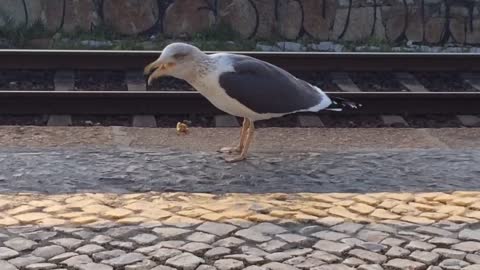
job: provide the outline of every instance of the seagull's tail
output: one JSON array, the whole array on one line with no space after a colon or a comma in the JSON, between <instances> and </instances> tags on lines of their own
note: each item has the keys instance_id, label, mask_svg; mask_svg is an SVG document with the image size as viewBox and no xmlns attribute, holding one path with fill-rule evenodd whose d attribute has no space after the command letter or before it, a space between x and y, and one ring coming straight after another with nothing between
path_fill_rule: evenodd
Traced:
<instances>
[{"instance_id":1,"label":"seagull's tail","mask_svg":"<svg viewBox=\"0 0 480 270\"><path fill-rule=\"evenodd\" d=\"M330 106L326 108L326 110L335 111L342 111L345 109L358 109L363 106L362 105L362 104L347 100L342 98L336 97L330 97L330 98L332 102Z\"/></svg>"}]
</instances>

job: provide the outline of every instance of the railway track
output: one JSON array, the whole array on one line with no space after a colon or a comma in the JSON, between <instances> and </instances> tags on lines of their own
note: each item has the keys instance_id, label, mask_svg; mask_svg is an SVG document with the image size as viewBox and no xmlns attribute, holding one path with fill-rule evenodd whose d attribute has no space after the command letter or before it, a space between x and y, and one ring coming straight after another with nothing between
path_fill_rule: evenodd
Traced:
<instances>
[{"instance_id":1,"label":"railway track","mask_svg":"<svg viewBox=\"0 0 480 270\"><path fill-rule=\"evenodd\" d=\"M46 123L53 125L71 125L73 117L92 115L115 116L131 116L131 126L158 127L158 115L179 115L191 117L197 115L208 115L211 119L209 126L238 126L237 119L223 115L205 99L183 82L166 79L151 87L146 85L142 72L143 67L158 56L160 52L103 51L54 51L0 50L0 116L48 115ZM406 118L416 115L441 115L455 118L459 126L480 126L480 54L450 54L332 53L276 53L250 52L245 54L273 63L319 86L331 95L354 100L364 105L360 110L342 113L301 114L286 118L302 126L323 126L332 119L348 114L361 117L375 116L382 126L413 126Z\"/></svg>"}]
</instances>

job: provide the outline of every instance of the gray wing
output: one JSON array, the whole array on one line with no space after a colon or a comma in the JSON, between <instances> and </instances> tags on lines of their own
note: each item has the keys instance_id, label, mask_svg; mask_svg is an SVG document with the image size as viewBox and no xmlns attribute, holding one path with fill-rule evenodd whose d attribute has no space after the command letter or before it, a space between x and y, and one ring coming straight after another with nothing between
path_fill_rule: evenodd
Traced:
<instances>
[{"instance_id":1,"label":"gray wing","mask_svg":"<svg viewBox=\"0 0 480 270\"><path fill-rule=\"evenodd\" d=\"M284 70L268 63L251 57L245 56L232 55L233 65L235 72L230 72L222 73L219 78L220 86L225 89L227 94L255 112L260 113L287 113L312 107L320 103L322 98L318 91L309 84L302 80L297 79L292 75Z\"/></svg>"}]
</instances>

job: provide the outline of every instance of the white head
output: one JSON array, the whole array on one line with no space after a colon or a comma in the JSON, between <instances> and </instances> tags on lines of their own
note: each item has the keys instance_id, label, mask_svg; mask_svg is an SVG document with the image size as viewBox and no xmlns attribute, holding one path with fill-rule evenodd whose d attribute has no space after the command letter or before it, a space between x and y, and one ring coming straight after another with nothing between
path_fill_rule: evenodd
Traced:
<instances>
[{"instance_id":1,"label":"white head","mask_svg":"<svg viewBox=\"0 0 480 270\"><path fill-rule=\"evenodd\" d=\"M199 61L207 55L196 47L185 43L172 43L165 47L158 59L145 67L144 71L145 75L149 75L148 82L149 86L154 79L164 76L170 76L185 80L187 80L196 74L194 68L197 61Z\"/></svg>"}]
</instances>

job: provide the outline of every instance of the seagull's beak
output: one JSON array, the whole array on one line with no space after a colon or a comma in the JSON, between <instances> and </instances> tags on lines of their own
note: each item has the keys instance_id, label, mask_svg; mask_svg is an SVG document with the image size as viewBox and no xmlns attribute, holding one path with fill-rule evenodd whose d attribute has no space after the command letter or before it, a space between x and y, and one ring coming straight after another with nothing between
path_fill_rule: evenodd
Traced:
<instances>
[{"instance_id":1,"label":"seagull's beak","mask_svg":"<svg viewBox=\"0 0 480 270\"><path fill-rule=\"evenodd\" d=\"M165 75L166 71L168 67L168 64L164 64L160 62L158 61L159 60L155 61L146 66L144 70L144 74L145 76L149 76L148 81L148 85L151 85L151 82L157 78Z\"/></svg>"}]
</instances>

